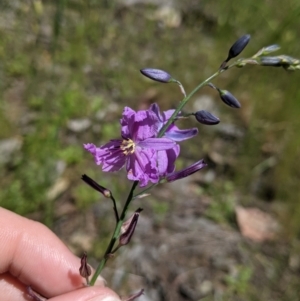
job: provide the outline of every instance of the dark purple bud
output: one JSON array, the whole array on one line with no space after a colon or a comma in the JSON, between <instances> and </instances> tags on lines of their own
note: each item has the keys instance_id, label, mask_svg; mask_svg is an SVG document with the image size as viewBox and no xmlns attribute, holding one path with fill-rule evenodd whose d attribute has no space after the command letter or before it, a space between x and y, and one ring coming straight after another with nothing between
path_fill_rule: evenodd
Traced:
<instances>
[{"instance_id":1,"label":"dark purple bud","mask_svg":"<svg viewBox=\"0 0 300 301\"><path fill-rule=\"evenodd\" d=\"M86 175L84 174L81 179L86 183L97 191L101 193L107 198L111 198L112 194L111 195L111 191L100 185L92 179Z\"/></svg>"},{"instance_id":2,"label":"dark purple bud","mask_svg":"<svg viewBox=\"0 0 300 301\"><path fill-rule=\"evenodd\" d=\"M202 110L195 113L195 117L199 123L201 123L207 125L215 125L219 123L220 121L221 120L209 112L204 110Z\"/></svg>"},{"instance_id":3,"label":"dark purple bud","mask_svg":"<svg viewBox=\"0 0 300 301\"><path fill-rule=\"evenodd\" d=\"M201 159L201 160L180 171L176 172L166 176L166 180L169 182L172 182L186 177L191 175L196 172L207 166L207 165L203 159Z\"/></svg>"},{"instance_id":4,"label":"dark purple bud","mask_svg":"<svg viewBox=\"0 0 300 301\"><path fill-rule=\"evenodd\" d=\"M124 222L121 228L121 234L119 240L119 246L121 246L125 245L129 243L134 232L138 221L139 216L140 212L144 209L138 208L135 212L128 220Z\"/></svg>"},{"instance_id":5,"label":"dark purple bud","mask_svg":"<svg viewBox=\"0 0 300 301\"><path fill-rule=\"evenodd\" d=\"M145 76L155 81L161 82L164 83L169 83L172 79L171 75L165 71L158 69L148 68L145 68L140 70L140 72Z\"/></svg>"},{"instance_id":6,"label":"dark purple bud","mask_svg":"<svg viewBox=\"0 0 300 301\"><path fill-rule=\"evenodd\" d=\"M239 38L232 46L229 51L228 56L226 60L226 62L227 62L231 59L239 55L247 45L250 40L251 36L248 34L246 34Z\"/></svg>"},{"instance_id":7,"label":"dark purple bud","mask_svg":"<svg viewBox=\"0 0 300 301\"><path fill-rule=\"evenodd\" d=\"M241 105L237 99L228 91L226 90L222 90L218 89L221 98L224 103L231 107L236 108L240 108L241 106Z\"/></svg>"},{"instance_id":8,"label":"dark purple bud","mask_svg":"<svg viewBox=\"0 0 300 301\"><path fill-rule=\"evenodd\" d=\"M84 253L81 258L81 265L79 269L79 272L82 277L87 279L91 274L91 269L89 265L87 263L87 255L88 254Z\"/></svg>"}]
</instances>

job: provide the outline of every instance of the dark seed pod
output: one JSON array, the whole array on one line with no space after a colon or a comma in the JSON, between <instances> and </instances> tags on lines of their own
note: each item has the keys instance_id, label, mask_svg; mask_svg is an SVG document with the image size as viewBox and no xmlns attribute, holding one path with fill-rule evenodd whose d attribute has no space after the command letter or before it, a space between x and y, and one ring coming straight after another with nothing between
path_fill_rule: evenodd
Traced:
<instances>
[{"instance_id":1,"label":"dark seed pod","mask_svg":"<svg viewBox=\"0 0 300 301\"><path fill-rule=\"evenodd\" d=\"M227 59L225 61L227 62L231 59L239 55L247 45L250 40L251 36L248 34L246 34L239 38L232 46L229 51Z\"/></svg>"},{"instance_id":2,"label":"dark seed pod","mask_svg":"<svg viewBox=\"0 0 300 301\"><path fill-rule=\"evenodd\" d=\"M215 125L219 123L220 121L221 120L209 112L204 110L202 110L195 113L195 117L198 122L207 125Z\"/></svg>"},{"instance_id":3,"label":"dark seed pod","mask_svg":"<svg viewBox=\"0 0 300 301\"><path fill-rule=\"evenodd\" d=\"M241 105L237 99L228 91L226 90L222 90L218 89L221 98L224 103L231 107L236 108L240 108L241 106Z\"/></svg>"},{"instance_id":4,"label":"dark seed pod","mask_svg":"<svg viewBox=\"0 0 300 301\"><path fill-rule=\"evenodd\" d=\"M145 68L140 70L140 72L145 76L155 81L161 82L164 83L168 83L170 82L172 78L170 74L165 71L158 69L149 68Z\"/></svg>"}]
</instances>

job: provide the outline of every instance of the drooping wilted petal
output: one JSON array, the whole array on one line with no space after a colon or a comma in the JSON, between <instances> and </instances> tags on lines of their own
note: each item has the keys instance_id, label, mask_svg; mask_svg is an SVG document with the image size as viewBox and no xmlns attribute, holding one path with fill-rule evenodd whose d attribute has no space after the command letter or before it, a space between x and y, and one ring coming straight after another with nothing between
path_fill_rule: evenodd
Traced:
<instances>
[{"instance_id":1,"label":"drooping wilted petal","mask_svg":"<svg viewBox=\"0 0 300 301\"><path fill-rule=\"evenodd\" d=\"M145 76L155 81L161 82L164 83L169 83L172 78L170 74L163 70L151 68L145 68L140 70L140 72Z\"/></svg>"},{"instance_id":2,"label":"drooping wilted petal","mask_svg":"<svg viewBox=\"0 0 300 301\"><path fill-rule=\"evenodd\" d=\"M84 253L81 258L81 264L79 270L80 275L85 278L89 277L91 274L91 267L88 265L87 260L87 255L88 254Z\"/></svg>"},{"instance_id":3,"label":"drooping wilted petal","mask_svg":"<svg viewBox=\"0 0 300 301\"><path fill-rule=\"evenodd\" d=\"M207 165L203 159L199 161L182 170L171 174L166 176L166 180L169 182L172 182L186 177L191 175L196 172L207 166Z\"/></svg>"},{"instance_id":4,"label":"drooping wilted petal","mask_svg":"<svg viewBox=\"0 0 300 301\"><path fill-rule=\"evenodd\" d=\"M134 213L128 220L124 222L121 228L121 233L122 233L119 238L119 245L122 246L127 245L130 241L134 233L138 220L140 213L143 209L142 208L138 208Z\"/></svg>"}]
</instances>

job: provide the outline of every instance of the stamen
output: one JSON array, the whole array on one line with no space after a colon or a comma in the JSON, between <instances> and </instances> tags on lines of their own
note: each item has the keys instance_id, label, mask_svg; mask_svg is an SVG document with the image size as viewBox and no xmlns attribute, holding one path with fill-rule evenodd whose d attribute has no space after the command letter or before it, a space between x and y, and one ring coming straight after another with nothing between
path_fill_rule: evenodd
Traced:
<instances>
[{"instance_id":1,"label":"stamen","mask_svg":"<svg viewBox=\"0 0 300 301\"><path fill-rule=\"evenodd\" d=\"M133 154L135 151L135 143L130 139L126 140L123 140L121 144L120 148L123 152L126 155Z\"/></svg>"}]
</instances>

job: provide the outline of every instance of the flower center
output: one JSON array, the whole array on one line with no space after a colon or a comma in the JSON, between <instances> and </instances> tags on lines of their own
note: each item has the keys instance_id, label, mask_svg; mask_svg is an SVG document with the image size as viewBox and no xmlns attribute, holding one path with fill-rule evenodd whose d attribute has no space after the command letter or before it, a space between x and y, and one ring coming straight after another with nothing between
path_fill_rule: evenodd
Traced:
<instances>
[{"instance_id":1,"label":"flower center","mask_svg":"<svg viewBox=\"0 0 300 301\"><path fill-rule=\"evenodd\" d=\"M120 148L123 152L125 155L132 154L134 153L135 149L135 143L130 139L126 140L123 140L121 144Z\"/></svg>"}]
</instances>

